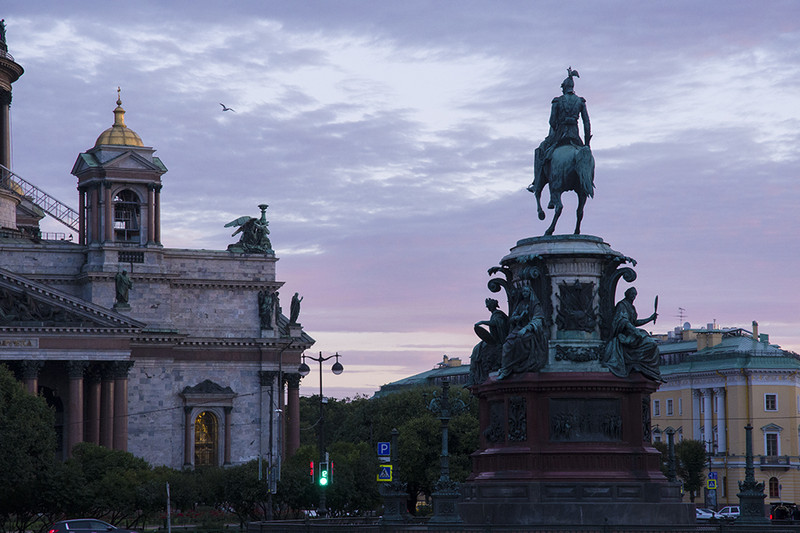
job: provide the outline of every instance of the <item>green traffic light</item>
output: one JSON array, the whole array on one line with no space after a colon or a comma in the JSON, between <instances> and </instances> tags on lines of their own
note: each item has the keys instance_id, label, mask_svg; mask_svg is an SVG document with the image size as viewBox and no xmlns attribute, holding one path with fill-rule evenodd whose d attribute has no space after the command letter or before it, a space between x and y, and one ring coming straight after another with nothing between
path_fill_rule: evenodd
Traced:
<instances>
[{"instance_id":1,"label":"green traffic light","mask_svg":"<svg viewBox=\"0 0 800 533\"><path fill-rule=\"evenodd\" d=\"M319 486L327 486L328 484L328 471L324 470L320 472Z\"/></svg>"}]
</instances>

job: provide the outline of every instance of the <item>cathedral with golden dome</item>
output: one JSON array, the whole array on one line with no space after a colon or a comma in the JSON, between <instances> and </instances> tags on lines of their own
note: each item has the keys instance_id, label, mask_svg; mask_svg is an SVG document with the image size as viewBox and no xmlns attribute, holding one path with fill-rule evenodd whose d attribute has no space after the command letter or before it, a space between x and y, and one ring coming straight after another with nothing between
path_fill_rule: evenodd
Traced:
<instances>
[{"instance_id":1,"label":"cathedral with golden dome","mask_svg":"<svg viewBox=\"0 0 800 533\"><path fill-rule=\"evenodd\" d=\"M9 111L12 85L24 72L10 54L4 40L0 44L0 363L12 369L28 391L44 397L55 412L60 458L67 459L76 443L87 442L130 452L157 466L184 467L239 464L259 457L272 466L299 447L299 366L301 355L315 341L281 312L275 252L270 249L193 250L165 248L161 241L161 208L162 178L168 168L127 124L118 88L113 126L100 133L92 147L78 155L71 172L77 178L77 209L48 196L11 168ZM48 215L69 227L78 238L53 240L39 230L39 221Z\"/></svg>"}]
</instances>

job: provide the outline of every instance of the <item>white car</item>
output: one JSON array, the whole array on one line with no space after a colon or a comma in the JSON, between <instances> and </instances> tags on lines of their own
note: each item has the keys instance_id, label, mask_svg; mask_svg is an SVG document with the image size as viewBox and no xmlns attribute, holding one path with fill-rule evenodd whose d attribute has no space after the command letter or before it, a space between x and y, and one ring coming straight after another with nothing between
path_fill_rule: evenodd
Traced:
<instances>
[{"instance_id":1,"label":"white car","mask_svg":"<svg viewBox=\"0 0 800 533\"><path fill-rule=\"evenodd\" d=\"M696 508L696 520L699 521L707 522L716 521L722 518L714 511L710 509L704 508Z\"/></svg>"},{"instance_id":2,"label":"white car","mask_svg":"<svg viewBox=\"0 0 800 533\"><path fill-rule=\"evenodd\" d=\"M721 509L717 514L722 518L728 520L733 520L739 517L740 513L740 506L726 506Z\"/></svg>"}]
</instances>

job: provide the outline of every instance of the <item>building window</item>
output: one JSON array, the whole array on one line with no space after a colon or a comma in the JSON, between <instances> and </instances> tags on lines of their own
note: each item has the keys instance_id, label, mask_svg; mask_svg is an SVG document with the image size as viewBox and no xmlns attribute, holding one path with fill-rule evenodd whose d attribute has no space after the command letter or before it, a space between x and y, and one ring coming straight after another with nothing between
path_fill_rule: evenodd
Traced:
<instances>
[{"instance_id":1,"label":"building window","mask_svg":"<svg viewBox=\"0 0 800 533\"><path fill-rule=\"evenodd\" d=\"M778 409L777 394L765 394L764 399L765 411L777 411Z\"/></svg>"},{"instance_id":2,"label":"building window","mask_svg":"<svg viewBox=\"0 0 800 533\"><path fill-rule=\"evenodd\" d=\"M779 437L778 433L765 433L765 455L770 456L776 456L780 455L779 444Z\"/></svg>"},{"instance_id":3,"label":"building window","mask_svg":"<svg viewBox=\"0 0 800 533\"><path fill-rule=\"evenodd\" d=\"M673 411L673 400L671 399L667 399L666 402L667 402L666 407L667 405L667 416L671 416L674 414Z\"/></svg>"},{"instance_id":4,"label":"building window","mask_svg":"<svg viewBox=\"0 0 800 533\"><path fill-rule=\"evenodd\" d=\"M769 486L769 498L780 499L780 485L778 479L775 477L771 477L768 484Z\"/></svg>"},{"instance_id":5,"label":"building window","mask_svg":"<svg viewBox=\"0 0 800 533\"><path fill-rule=\"evenodd\" d=\"M218 425L217 418L211 411L203 411L195 418L195 466L218 466Z\"/></svg>"},{"instance_id":6,"label":"building window","mask_svg":"<svg viewBox=\"0 0 800 533\"><path fill-rule=\"evenodd\" d=\"M653 403L653 416L660 416L660 400L654 400Z\"/></svg>"},{"instance_id":7,"label":"building window","mask_svg":"<svg viewBox=\"0 0 800 533\"><path fill-rule=\"evenodd\" d=\"M681 415L682 415L682 398L678 398L678 414Z\"/></svg>"}]
</instances>

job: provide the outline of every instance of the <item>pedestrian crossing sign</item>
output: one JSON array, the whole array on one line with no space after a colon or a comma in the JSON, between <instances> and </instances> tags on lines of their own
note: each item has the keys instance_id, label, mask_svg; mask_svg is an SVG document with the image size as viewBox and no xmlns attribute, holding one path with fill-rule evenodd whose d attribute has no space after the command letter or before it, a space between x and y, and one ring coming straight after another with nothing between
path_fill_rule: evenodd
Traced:
<instances>
[{"instance_id":1,"label":"pedestrian crossing sign","mask_svg":"<svg viewBox=\"0 0 800 533\"><path fill-rule=\"evenodd\" d=\"M392 465L388 464L382 464L378 473L377 477L377 481L382 482L392 482Z\"/></svg>"}]
</instances>

